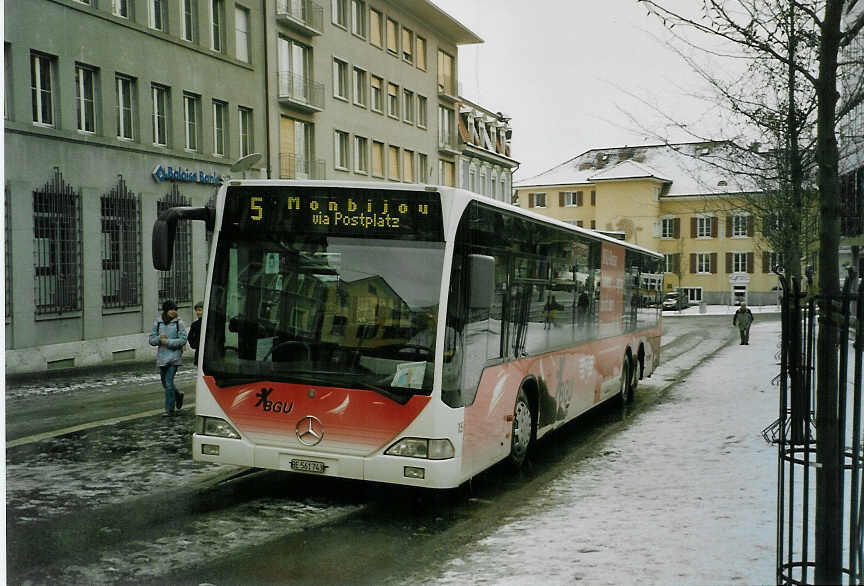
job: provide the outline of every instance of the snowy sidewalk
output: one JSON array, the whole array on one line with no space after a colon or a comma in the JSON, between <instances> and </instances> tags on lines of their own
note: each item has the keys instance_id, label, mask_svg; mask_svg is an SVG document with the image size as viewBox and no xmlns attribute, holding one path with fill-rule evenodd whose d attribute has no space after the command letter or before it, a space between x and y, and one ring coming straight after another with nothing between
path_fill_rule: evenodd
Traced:
<instances>
[{"instance_id":1,"label":"snowy sidewalk","mask_svg":"<svg viewBox=\"0 0 864 586\"><path fill-rule=\"evenodd\" d=\"M446 566L436 583L450 584L479 583L496 584L625 584L688 585L773 584L775 572L776 448L765 443L760 431L778 417L778 389L770 384L779 371L775 356L780 335L780 321L755 322L749 346L729 345L694 370L689 379L670 390L656 406L636 416L633 423L604 443L602 452L544 487L503 525ZM674 373L673 365L659 368L648 384L659 384ZM657 392L643 386L638 392Z\"/></svg>"}]
</instances>

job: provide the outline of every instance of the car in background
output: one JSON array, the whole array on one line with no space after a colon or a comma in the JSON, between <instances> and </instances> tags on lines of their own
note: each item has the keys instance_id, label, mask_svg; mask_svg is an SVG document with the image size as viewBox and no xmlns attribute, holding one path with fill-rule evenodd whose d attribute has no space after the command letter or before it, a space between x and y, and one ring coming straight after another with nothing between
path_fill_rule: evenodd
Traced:
<instances>
[{"instance_id":1,"label":"car in background","mask_svg":"<svg viewBox=\"0 0 864 586\"><path fill-rule=\"evenodd\" d=\"M690 306L687 294L685 291L677 290L665 293L662 304L662 310L683 310Z\"/></svg>"}]
</instances>

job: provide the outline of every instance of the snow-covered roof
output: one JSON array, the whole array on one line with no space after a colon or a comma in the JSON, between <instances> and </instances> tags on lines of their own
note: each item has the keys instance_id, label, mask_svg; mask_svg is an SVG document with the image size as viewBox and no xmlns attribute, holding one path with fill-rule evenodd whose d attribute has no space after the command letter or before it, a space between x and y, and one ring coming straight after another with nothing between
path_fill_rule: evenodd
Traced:
<instances>
[{"instance_id":1,"label":"snow-covered roof","mask_svg":"<svg viewBox=\"0 0 864 586\"><path fill-rule=\"evenodd\" d=\"M715 195L756 191L749 176L733 171L735 158L739 153L732 153L724 143L715 142L592 149L538 175L514 182L516 188L588 184L604 181L636 179L653 179L670 187L663 197Z\"/></svg>"}]
</instances>

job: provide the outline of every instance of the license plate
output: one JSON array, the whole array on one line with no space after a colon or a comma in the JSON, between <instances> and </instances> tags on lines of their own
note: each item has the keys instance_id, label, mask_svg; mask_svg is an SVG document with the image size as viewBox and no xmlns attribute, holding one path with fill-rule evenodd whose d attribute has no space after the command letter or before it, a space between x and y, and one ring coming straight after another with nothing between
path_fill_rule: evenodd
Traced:
<instances>
[{"instance_id":1,"label":"license plate","mask_svg":"<svg viewBox=\"0 0 864 586\"><path fill-rule=\"evenodd\" d=\"M323 462L304 460L293 459L289 461L291 469L296 471L316 473L324 473L326 467Z\"/></svg>"}]
</instances>

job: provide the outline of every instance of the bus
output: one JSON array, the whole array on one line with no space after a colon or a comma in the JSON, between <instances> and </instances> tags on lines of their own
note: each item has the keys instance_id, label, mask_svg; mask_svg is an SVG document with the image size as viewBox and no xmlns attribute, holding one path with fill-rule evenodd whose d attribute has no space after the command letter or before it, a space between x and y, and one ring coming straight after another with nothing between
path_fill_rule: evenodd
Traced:
<instances>
[{"instance_id":1,"label":"bus","mask_svg":"<svg viewBox=\"0 0 864 586\"><path fill-rule=\"evenodd\" d=\"M177 223L189 220L204 221L212 234L196 390L194 460L438 489L454 488L505 459L518 470L538 439L606 400L631 401L639 380L650 375L659 363L661 330L662 254L456 188L384 183L230 179L219 188L214 206L170 208L159 215L153 230L153 263L157 270L169 270Z\"/></svg>"}]
</instances>

